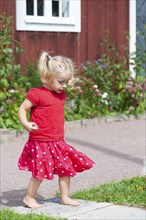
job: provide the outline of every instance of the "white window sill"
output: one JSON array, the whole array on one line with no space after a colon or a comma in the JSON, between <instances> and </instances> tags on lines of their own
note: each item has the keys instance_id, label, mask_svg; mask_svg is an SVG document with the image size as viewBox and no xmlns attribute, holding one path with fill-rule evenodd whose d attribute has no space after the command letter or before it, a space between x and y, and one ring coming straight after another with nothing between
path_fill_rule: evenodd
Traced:
<instances>
[{"instance_id":1,"label":"white window sill","mask_svg":"<svg viewBox=\"0 0 146 220\"><path fill-rule=\"evenodd\" d=\"M25 20L24 20L26 24L46 24L50 25L48 24L54 25L52 24L57 25L69 25L74 26L75 24L75 23L72 19L60 18L49 18L51 19L47 18L47 19L43 17L44 18L38 17L34 17L34 15L32 19L32 17L30 18L25 18Z\"/></svg>"}]
</instances>

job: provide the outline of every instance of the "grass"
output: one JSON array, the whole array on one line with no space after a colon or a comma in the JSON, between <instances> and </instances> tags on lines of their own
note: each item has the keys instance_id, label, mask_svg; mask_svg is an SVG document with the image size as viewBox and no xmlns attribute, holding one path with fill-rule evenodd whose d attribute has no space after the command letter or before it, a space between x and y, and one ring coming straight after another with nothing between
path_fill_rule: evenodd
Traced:
<instances>
[{"instance_id":1,"label":"grass","mask_svg":"<svg viewBox=\"0 0 146 220\"><path fill-rule=\"evenodd\" d=\"M72 195L73 198L87 200L99 202L106 202L115 204L126 205L141 207L142 207L146 208L146 177L135 177L131 179L125 179L119 182L115 183L115 182L107 184L104 184L100 185L88 190L84 190L77 192Z\"/></svg>"},{"instance_id":2,"label":"grass","mask_svg":"<svg viewBox=\"0 0 146 220\"><path fill-rule=\"evenodd\" d=\"M65 220L65 218L58 218L52 217L48 217L42 214L37 214L33 213L27 214L20 214L15 212L11 210L10 210L2 209L4 210L0 210L0 220Z\"/></svg>"}]
</instances>

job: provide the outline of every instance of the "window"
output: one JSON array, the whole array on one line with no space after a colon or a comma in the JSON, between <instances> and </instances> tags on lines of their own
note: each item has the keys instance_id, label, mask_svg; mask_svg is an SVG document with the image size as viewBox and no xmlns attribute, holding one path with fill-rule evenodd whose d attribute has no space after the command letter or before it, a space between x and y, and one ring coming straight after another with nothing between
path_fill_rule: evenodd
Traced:
<instances>
[{"instance_id":1,"label":"window","mask_svg":"<svg viewBox=\"0 0 146 220\"><path fill-rule=\"evenodd\" d=\"M52 0L52 16L55 17L63 17L61 18L65 17L69 17L69 0L61 0L63 1L56 0Z\"/></svg>"},{"instance_id":2,"label":"window","mask_svg":"<svg viewBox=\"0 0 146 220\"><path fill-rule=\"evenodd\" d=\"M42 16L44 15L44 0L36 0L38 1L30 0L26 0L26 15L30 15L35 16L33 15ZM36 8L36 11L34 11L34 8Z\"/></svg>"},{"instance_id":3,"label":"window","mask_svg":"<svg viewBox=\"0 0 146 220\"><path fill-rule=\"evenodd\" d=\"M16 0L16 30L40 31L69 32L80 32L81 27L81 15L80 8L81 0Z\"/></svg>"}]
</instances>

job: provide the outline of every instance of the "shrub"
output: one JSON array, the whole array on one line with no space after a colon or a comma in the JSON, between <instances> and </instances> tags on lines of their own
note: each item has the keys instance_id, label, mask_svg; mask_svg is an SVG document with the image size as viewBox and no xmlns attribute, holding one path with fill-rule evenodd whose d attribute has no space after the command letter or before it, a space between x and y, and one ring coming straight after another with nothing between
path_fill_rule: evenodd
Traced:
<instances>
[{"instance_id":1,"label":"shrub","mask_svg":"<svg viewBox=\"0 0 146 220\"><path fill-rule=\"evenodd\" d=\"M40 77L38 73L38 62L33 62L35 63L28 62L25 73L26 77L27 75L27 80L28 80L32 87L38 87L42 85L42 82L40 81Z\"/></svg>"},{"instance_id":2,"label":"shrub","mask_svg":"<svg viewBox=\"0 0 146 220\"><path fill-rule=\"evenodd\" d=\"M127 53L127 59L121 55L119 51L115 46L110 44L107 40L104 40L103 43L106 48L107 54L104 54L93 63L89 62L82 65L76 76L78 81L76 82L73 90L68 90L68 98L66 108L66 119L69 120L83 118L91 118L101 116L105 116L119 114L127 114L125 115L133 114L137 116L145 111L146 107L145 96L146 86L146 79L138 73L146 73L144 62L146 56L146 52L141 53L141 58L140 60L136 53L131 55L128 54L125 46L125 53ZM129 64L129 60L131 60L131 63L136 71L136 76L132 77L129 69L127 68Z\"/></svg>"},{"instance_id":3,"label":"shrub","mask_svg":"<svg viewBox=\"0 0 146 220\"><path fill-rule=\"evenodd\" d=\"M1 26L0 35L0 45L1 43L0 52L0 74L1 78L0 85L1 90L0 97L0 114L1 112L0 128L8 128L21 129L21 126L18 119L17 114L18 108L24 97L26 90L27 87L29 86L27 82L27 78L23 76L21 76L20 65L15 63L15 56L17 53L21 53L23 52L18 42L14 40L13 41L11 22L12 18L10 17L6 17L5 15L1 15L0 18L0 28Z\"/></svg>"}]
</instances>

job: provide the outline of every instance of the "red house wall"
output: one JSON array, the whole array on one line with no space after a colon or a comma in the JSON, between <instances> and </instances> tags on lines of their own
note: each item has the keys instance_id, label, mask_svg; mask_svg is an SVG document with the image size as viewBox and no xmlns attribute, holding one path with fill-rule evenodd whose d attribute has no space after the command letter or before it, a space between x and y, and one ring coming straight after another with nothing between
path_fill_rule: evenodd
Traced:
<instances>
[{"instance_id":1,"label":"red house wall","mask_svg":"<svg viewBox=\"0 0 146 220\"><path fill-rule=\"evenodd\" d=\"M14 33L14 38L19 41L22 47L25 52L17 57L17 61L22 65L22 69L24 69L28 61L32 62L38 59L39 55L42 50L53 51L52 54L53 55L61 54L69 57L73 59L75 63L79 64L83 63L87 61L94 61L98 57L104 52L101 46L100 41L105 37L105 32L109 32L109 38L111 42L116 44L119 49L124 45L126 41L125 34L129 29L129 0L81 0L81 33L48 32L15 31L15 0L0 0L0 15L4 12L9 16L14 17L12 22Z\"/></svg>"}]
</instances>

